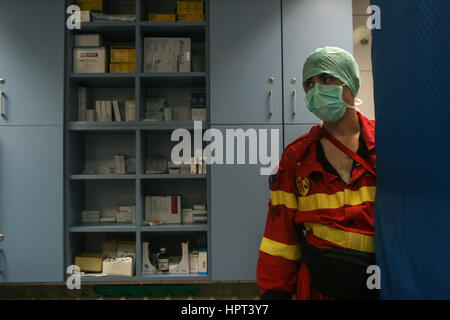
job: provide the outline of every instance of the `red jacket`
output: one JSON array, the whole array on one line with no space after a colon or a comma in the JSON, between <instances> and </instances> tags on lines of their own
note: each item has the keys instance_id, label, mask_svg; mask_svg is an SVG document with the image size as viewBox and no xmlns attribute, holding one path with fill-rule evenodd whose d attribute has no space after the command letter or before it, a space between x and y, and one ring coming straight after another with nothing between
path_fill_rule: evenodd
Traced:
<instances>
[{"instance_id":1,"label":"red jacket","mask_svg":"<svg viewBox=\"0 0 450 320\"><path fill-rule=\"evenodd\" d=\"M285 148L277 173L270 180L270 200L264 235L261 243L257 268L258 285L262 293L268 290L282 291L296 294L297 299L327 299L322 294L310 290L310 277L308 269L301 261L301 251L295 225L304 224L307 230L305 238L308 243L319 248L347 248L367 252L374 252L374 205L376 189L376 177L361 165L354 166L350 181L346 184L336 175L324 169L317 159L316 141L321 137L320 126L316 125L306 134L298 138ZM375 121L367 119L361 113L357 112L361 128L361 137L367 149L368 154L365 160L374 168L376 167L375 140Z\"/></svg>"}]
</instances>

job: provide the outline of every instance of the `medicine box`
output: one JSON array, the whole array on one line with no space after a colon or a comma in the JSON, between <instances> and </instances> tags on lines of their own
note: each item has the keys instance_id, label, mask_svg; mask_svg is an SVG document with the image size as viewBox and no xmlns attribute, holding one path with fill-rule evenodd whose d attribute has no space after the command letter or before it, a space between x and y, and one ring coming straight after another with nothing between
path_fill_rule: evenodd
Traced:
<instances>
[{"instance_id":1,"label":"medicine box","mask_svg":"<svg viewBox=\"0 0 450 320\"><path fill-rule=\"evenodd\" d=\"M152 38L144 38L144 72L191 72L191 38Z\"/></svg>"},{"instance_id":2,"label":"medicine box","mask_svg":"<svg viewBox=\"0 0 450 320\"><path fill-rule=\"evenodd\" d=\"M175 21L176 19L176 15L174 14L158 14L150 13L149 16L149 21Z\"/></svg>"},{"instance_id":3,"label":"medicine box","mask_svg":"<svg viewBox=\"0 0 450 320\"><path fill-rule=\"evenodd\" d=\"M74 48L73 53L73 73L106 73L106 52L105 47L87 47L85 48Z\"/></svg>"},{"instance_id":4,"label":"medicine box","mask_svg":"<svg viewBox=\"0 0 450 320\"><path fill-rule=\"evenodd\" d=\"M135 48L131 47L124 47L114 46L116 47L111 47L110 52L110 63L128 63L135 62L136 60L136 52Z\"/></svg>"},{"instance_id":5,"label":"medicine box","mask_svg":"<svg viewBox=\"0 0 450 320\"><path fill-rule=\"evenodd\" d=\"M207 251L204 249L200 249L199 252L199 274L206 275L207 273Z\"/></svg>"},{"instance_id":6,"label":"medicine box","mask_svg":"<svg viewBox=\"0 0 450 320\"><path fill-rule=\"evenodd\" d=\"M110 69L110 73L134 73L136 69L135 61L131 63L110 63L109 67Z\"/></svg>"},{"instance_id":7,"label":"medicine box","mask_svg":"<svg viewBox=\"0 0 450 320\"><path fill-rule=\"evenodd\" d=\"M77 0L76 3L80 8L81 10L85 10L102 11L103 9L103 0Z\"/></svg>"},{"instance_id":8,"label":"medicine box","mask_svg":"<svg viewBox=\"0 0 450 320\"><path fill-rule=\"evenodd\" d=\"M169 196L145 196L145 221L150 222L159 220L162 223L181 223L181 196L176 196L173 195Z\"/></svg>"},{"instance_id":9,"label":"medicine box","mask_svg":"<svg viewBox=\"0 0 450 320\"><path fill-rule=\"evenodd\" d=\"M134 272L134 265L135 263L133 258L129 257L125 257L123 258L108 258L103 261L103 273L107 276L124 276L129 277L133 276Z\"/></svg>"},{"instance_id":10,"label":"medicine box","mask_svg":"<svg viewBox=\"0 0 450 320\"><path fill-rule=\"evenodd\" d=\"M196 21L205 21L205 15L203 14L191 14L185 13L187 14L178 14L178 21L191 21L189 22Z\"/></svg>"},{"instance_id":11,"label":"medicine box","mask_svg":"<svg viewBox=\"0 0 450 320\"><path fill-rule=\"evenodd\" d=\"M197 274L199 270L199 253L197 250L193 250L190 254L190 273L193 274Z\"/></svg>"},{"instance_id":12,"label":"medicine box","mask_svg":"<svg viewBox=\"0 0 450 320\"><path fill-rule=\"evenodd\" d=\"M103 46L103 42L102 38L100 34L79 34L75 35L75 47L101 47Z\"/></svg>"},{"instance_id":13,"label":"medicine box","mask_svg":"<svg viewBox=\"0 0 450 320\"><path fill-rule=\"evenodd\" d=\"M75 255L74 264L77 265L80 269L81 271L94 272L102 272L102 267L103 259L105 258L104 254L100 253L82 253L76 256Z\"/></svg>"},{"instance_id":14,"label":"medicine box","mask_svg":"<svg viewBox=\"0 0 450 320\"><path fill-rule=\"evenodd\" d=\"M136 104L135 99L128 99L126 100L125 101L125 121L135 121L136 117Z\"/></svg>"},{"instance_id":15,"label":"medicine box","mask_svg":"<svg viewBox=\"0 0 450 320\"><path fill-rule=\"evenodd\" d=\"M80 11L80 22L90 22L91 20L90 11L88 10L82 10L84 11Z\"/></svg>"},{"instance_id":16,"label":"medicine box","mask_svg":"<svg viewBox=\"0 0 450 320\"><path fill-rule=\"evenodd\" d=\"M182 14L203 14L204 10L204 4L203 0L191 0L189 1L177 1L177 12L179 15Z\"/></svg>"}]
</instances>

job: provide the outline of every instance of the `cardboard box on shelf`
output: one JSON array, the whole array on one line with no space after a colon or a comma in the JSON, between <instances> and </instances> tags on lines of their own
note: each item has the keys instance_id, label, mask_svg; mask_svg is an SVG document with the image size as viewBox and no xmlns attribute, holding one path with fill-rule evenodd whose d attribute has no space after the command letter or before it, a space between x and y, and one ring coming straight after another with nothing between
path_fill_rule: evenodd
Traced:
<instances>
[{"instance_id":1,"label":"cardboard box on shelf","mask_svg":"<svg viewBox=\"0 0 450 320\"><path fill-rule=\"evenodd\" d=\"M106 72L106 54L105 47L89 47L84 48L73 48L73 73L102 73Z\"/></svg>"},{"instance_id":2,"label":"cardboard box on shelf","mask_svg":"<svg viewBox=\"0 0 450 320\"><path fill-rule=\"evenodd\" d=\"M135 121L136 117L136 104L135 99L128 99L126 100L125 101L125 121Z\"/></svg>"},{"instance_id":3,"label":"cardboard box on shelf","mask_svg":"<svg viewBox=\"0 0 450 320\"><path fill-rule=\"evenodd\" d=\"M103 0L77 0L76 3L80 8L82 10L89 10L102 11L103 9Z\"/></svg>"},{"instance_id":4,"label":"cardboard box on shelf","mask_svg":"<svg viewBox=\"0 0 450 320\"><path fill-rule=\"evenodd\" d=\"M83 210L82 213L82 222L83 224L90 223L99 223L100 221L100 210Z\"/></svg>"},{"instance_id":5,"label":"cardboard box on shelf","mask_svg":"<svg viewBox=\"0 0 450 320\"><path fill-rule=\"evenodd\" d=\"M203 14L184 13L183 13L182 14L178 14L178 21L192 22L197 21L205 21L205 15Z\"/></svg>"},{"instance_id":6,"label":"cardboard box on shelf","mask_svg":"<svg viewBox=\"0 0 450 320\"><path fill-rule=\"evenodd\" d=\"M135 211L134 206L117 206L116 209L116 223L132 223L135 219L133 216L135 215Z\"/></svg>"},{"instance_id":7,"label":"cardboard box on shelf","mask_svg":"<svg viewBox=\"0 0 450 320\"><path fill-rule=\"evenodd\" d=\"M159 121L163 121L165 118L165 108L168 104L166 98L149 98L147 99L146 100L146 117L145 115L146 120Z\"/></svg>"},{"instance_id":8,"label":"cardboard box on shelf","mask_svg":"<svg viewBox=\"0 0 450 320\"><path fill-rule=\"evenodd\" d=\"M135 62L131 62L133 63L110 63L109 67L110 69L110 73L133 73L136 71L136 67Z\"/></svg>"},{"instance_id":9,"label":"cardboard box on shelf","mask_svg":"<svg viewBox=\"0 0 450 320\"><path fill-rule=\"evenodd\" d=\"M203 14L204 10L204 4L203 0L192 0L188 1L177 1L177 13L180 14Z\"/></svg>"},{"instance_id":10,"label":"cardboard box on shelf","mask_svg":"<svg viewBox=\"0 0 450 320\"><path fill-rule=\"evenodd\" d=\"M168 169L168 162L166 159L162 158L155 157L151 157L146 160L146 174L162 174L167 173Z\"/></svg>"},{"instance_id":11,"label":"cardboard box on shelf","mask_svg":"<svg viewBox=\"0 0 450 320\"><path fill-rule=\"evenodd\" d=\"M149 21L176 21L176 15L174 14L160 14L150 13L149 16Z\"/></svg>"},{"instance_id":12,"label":"cardboard box on shelf","mask_svg":"<svg viewBox=\"0 0 450 320\"><path fill-rule=\"evenodd\" d=\"M192 108L191 111L191 117L193 121L206 121L206 108Z\"/></svg>"},{"instance_id":13,"label":"cardboard box on shelf","mask_svg":"<svg viewBox=\"0 0 450 320\"><path fill-rule=\"evenodd\" d=\"M115 174L126 174L126 155L115 155L114 159L115 161Z\"/></svg>"},{"instance_id":14,"label":"cardboard box on shelf","mask_svg":"<svg viewBox=\"0 0 450 320\"><path fill-rule=\"evenodd\" d=\"M87 109L86 112L86 121L89 122L94 122L95 120L95 110L91 109Z\"/></svg>"},{"instance_id":15,"label":"cardboard box on shelf","mask_svg":"<svg viewBox=\"0 0 450 320\"><path fill-rule=\"evenodd\" d=\"M103 261L103 273L107 276L123 276L130 277L134 275L134 268L135 262L133 258L129 257L124 257L120 258L108 258Z\"/></svg>"},{"instance_id":16,"label":"cardboard box on shelf","mask_svg":"<svg viewBox=\"0 0 450 320\"><path fill-rule=\"evenodd\" d=\"M184 208L186 209L182 209L182 222L183 224L188 223L193 223L193 210L189 208Z\"/></svg>"},{"instance_id":17,"label":"cardboard box on shelf","mask_svg":"<svg viewBox=\"0 0 450 320\"><path fill-rule=\"evenodd\" d=\"M103 45L103 40L101 35L99 34L76 34L75 37L75 47L102 47Z\"/></svg>"},{"instance_id":18,"label":"cardboard box on shelf","mask_svg":"<svg viewBox=\"0 0 450 320\"><path fill-rule=\"evenodd\" d=\"M74 264L77 265L80 269L81 271L94 272L102 272L102 266L104 257L105 258L104 254L100 253L81 253L76 256L75 255Z\"/></svg>"},{"instance_id":19,"label":"cardboard box on shelf","mask_svg":"<svg viewBox=\"0 0 450 320\"><path fill-rule=\"evenodd\" d=\"M151 37L149 38L144 38L144 72L191 72L191 38L157 38Z\"/></svg>"},{"instance_id":20,"label":"cardboard box on shelf","mask_svg":"<svg viewBox=\"0 0 450 320\"><path fill-rule=\"evenodd\" d=\"M89 10L84 10L80 11L80 22L89 22L91 21L91 17L90 12Z\"/></svg>"},{"instance_id":21,"label":"cardboard box on shelf","mask_svg":"<svg viewBox=\"0 0 450 320\"><path fill-rule=\"evenodd\" d=\"M181 196L145 196L145 222L159 221L162 223L181 223Z\"/></svg>"},{"instance_id":22,"label":"cardboard box on shelf","mask_svg":"<svg viewBox=\"0 0 450 320\"><path fill-rule=\"evenodd\" d=\"M110 63L128 63L135 62L136 60L136 51L134 47L116 46L110 48Z\"/></svg>"}]
</instances>

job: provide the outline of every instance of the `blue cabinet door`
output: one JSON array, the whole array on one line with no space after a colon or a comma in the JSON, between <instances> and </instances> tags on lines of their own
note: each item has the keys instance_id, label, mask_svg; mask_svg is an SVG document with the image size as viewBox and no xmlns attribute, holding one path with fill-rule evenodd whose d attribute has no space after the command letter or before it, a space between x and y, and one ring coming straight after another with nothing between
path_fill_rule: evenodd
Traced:
<instances>
[{"instance_id":1,"label":"blue cabinet door","mask_svg":"<svg viewBox=\"0 0 450 320\"><path fill-rule=\"evenodd\" d=\"M353 49L352 0L282 0L283 22L283 48L284 98L284 124L311 124L320 122L313 114L308 111L304 102L304 92L302 84L302 73L303 65L308 55L317 48L327 46L338 46L352 53ZM296 81L293 85L293 77Z\"/></svg>"},{"instance_id":2,"label":"blue cabinet door","mask_svg":"<svg viewBox=\"0 0 450 320\"><path fill-rule=\"evenodd\" d=\"M212 275L213 281L256 280L256 268L260 245L264 231L268 210L268 204L270 196L268 180L269 176L260 174L261 164L250 164L249 158L244 164L211 164L211 217ZM234 130L240 128L249 133L248 129L253 130L258 133L257 140L253 140L252 146L258 146L257 152L260 152L259 143L265 133L261 130L268 129L266 136L267 141L271 141L270 135L278 129L278 159L282 150L282 126L278 125L256 126L232 126L218 125L214 127L218 129L224 134L224 146L231 140L225 138L226 129ZM223 152L225 158L231 149L229 148ZM250 148L248 143L246 147L247 157ZM234 153L236 158L237 149Z\"/></svg>"},{"instance_id":3,"label":"blue cabinet door","mask_svg":"<svg viewBox=\"0 0 450 320\"><path fill-rule=\"evenodd\" d=\"M19 1L9 0L0 0L0 78L7 80L4 85L0 85L0 89L3 93L3 110L4 116L0 116L0 125L62 125L63 121L64 59L64 34L65 18L64 1L58 0L23 0Z\"/></svg>"},{"instance_id":4,"label":"blue cabinet door","mask_svg":"<svg viewBox=\"0 0 450 320\"><path fill-rule=\"evenodd\" d=\"M210 0L210 78L211 82L210 91L210 120L212 124L282 124L282 118L281 23L281 4L279 0ZM269 83L272 77L274 82Z\"/></svg>"},{"instance_id":5,"label":"blue cabinet door","mask_svg":"<svg viewBox=\"0 0 450 320\"><path fill-rule=\"evenodd\" d=\"M62 168L63 160L62 152L63 130L61 126L0 126L0 233L5 237L0 243L0 282L54 282L63 280L63 243Z\"/></svg>"}]
</instances>

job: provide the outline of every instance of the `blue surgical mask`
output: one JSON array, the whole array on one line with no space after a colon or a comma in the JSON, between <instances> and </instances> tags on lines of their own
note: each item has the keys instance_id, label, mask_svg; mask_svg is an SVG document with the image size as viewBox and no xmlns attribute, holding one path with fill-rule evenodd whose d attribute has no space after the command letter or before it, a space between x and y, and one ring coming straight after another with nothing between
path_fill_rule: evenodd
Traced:
<instances>
[{"instance_id":1,"label":"blue surgical mask","mask_svg":"<svg viewBox=\"0 0 450 320\"><path fill-rule=\"evenodd\" d=\"M338 121L344 114L348 105L342 100L342 88L345 84L340 86L334 85L325 85L317 83L305 96L305 103L309 111L325 122L333 123Z\"/></svg>"}]
</instances>

